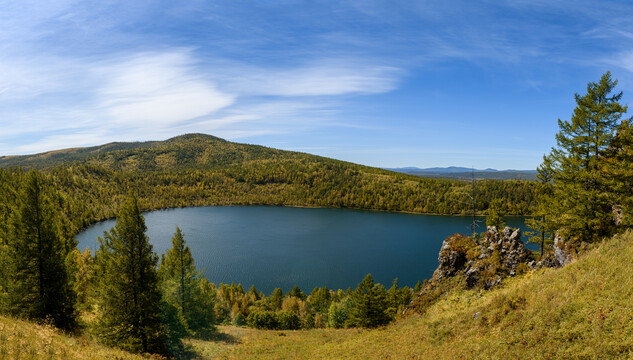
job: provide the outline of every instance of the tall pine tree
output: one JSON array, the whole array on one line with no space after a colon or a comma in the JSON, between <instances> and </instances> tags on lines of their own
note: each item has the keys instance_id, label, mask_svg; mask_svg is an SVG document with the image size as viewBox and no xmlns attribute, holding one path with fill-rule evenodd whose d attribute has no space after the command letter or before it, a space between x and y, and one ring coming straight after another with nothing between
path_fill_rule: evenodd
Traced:
<instances>
[{"instance_id":1,"label":"tall pine tree","mask_svg":"<svg viewBox=\"0 0 633 360\"><path fill-rule=\"evenodd\" d=\"M55 326L69 330L73 328L75 324L74 295L65 265L66 251L63 241L56 231L56 213L51 203L49 194L39 174L33 170L28 174L19 197L19 206L16 212L12 214L11 228L9 233L8 246L12 264L9 283L9 308L15 315L36 319L50 319Z\"/></svg>"},{"instance_id":2,"label":"tall pine tree","mask_svg":"<svg viewBox=\"0 0 633 360\"><path fill-rule=\"evenodd\" d=\"M543 156L543 163L537 169L537 184L536 191L538 194L538 202L532 212L533 216L526 220L526 224L530 230L525 233L529 238L529 242L538 244L540 248L540 255L543 256L546 248L552 241L552 236L556 229L555 225L552 221L551 217L548 215L556 205L556 203L553 198L553 187L552 182L553 174L552 161L550 156Z\"/></svg>"},{"instance_id":3,"label":"tall pine tree","mask_svg":"<svg viewBox=\"0 0 633 360\"><path fill-rule=\"evenodd\" d=\"M116 225L108 232L104 232L104 237L99 239L100 247L96 254L97 272L96 276L100 281L98 293L99 305L99 334L105 342L136 352L166 353L159 311L161 296L156 268L159 259L153 251L145 232L147 228L136 197L130 192L117 217Z\"/></svg>"},{"instance_id":4,"label":"tall pine tree","mask_svg":"<svg viewBox=\"0 0 633 360\"><path fill-rule=\"evenodd\" d=\"M609 187L611 190L614 198L616 223L617 222L626 227L633 227L633 127L631 123L633 119L629 119L621 123L613 140L606 160L606 169L609 181Z\"/></svg>"},{"instance_id":5,"label":"tall pine tree","mask_svg":"<svg viewBox=\"0 0 633 360\"><path fill-rule=\"evenodd\" d=\"M608 155L608 151L622 115L628 109L619 103L623 93L611 94L617 84L617 80L612 80L610 72L606 72L598 83L590 82L587 87L587 95L575 95L577 106L570 121L558 120L560 131L556 134L557 146L551 153L555 199L557 204L553 216L560 234L572 240L592 241L609 234L612 229L612 213L613 199L610 192L608 175L604 167L604 160Z\"/></svg>"},{"instance_id":6,"label":"tall pine tree","mask_svg":"<svg viewBox=\"0 0 633 360\"><path fill-rule=\"evenodd\" d=\"M380 284L375 284L371 275L369 273L352 293L353 307L349 315L351 325L359 327L375 327L387 324L391 320L387 310L389 305L385 288Z\"/></svg>"},{"instance_id":7,"label":"tall pine tree","mask_svg":"<svg viewBox=\"0 0 633 360\"><path fill-rule=\"evenodd\" d=\"M215 297L205 291L205 283L209 282L196 267L192 255L181 230L177 227L172 240L172 247L167 251L166 255L162 255L160 265L158 270L162 281L163 293L166 301L177 308L185 321L186 327L195 334L207 333L213 329Z\"/></svg>"}]
</instances>

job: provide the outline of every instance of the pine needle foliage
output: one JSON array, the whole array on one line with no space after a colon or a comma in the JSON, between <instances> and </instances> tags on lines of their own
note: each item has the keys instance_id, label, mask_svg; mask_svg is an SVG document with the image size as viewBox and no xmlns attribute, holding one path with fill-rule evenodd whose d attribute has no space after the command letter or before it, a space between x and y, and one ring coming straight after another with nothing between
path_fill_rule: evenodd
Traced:
<instances>
[{"instance_id":1,"label":"pine needle foliage","mask_svg":"<svg viewBox=\"0 0 633 360\"><path fill-rule=\"evenodd\" d=\"M135 352L166 353L159 311L161 296L156 268L159 259L154 252L145 231L147 229L136 198L131 192L120 210L115 227L99 238L100 248L96 253L97 277L100 281L98 292L99 306L98 334L105 343L117 346Z\"/></svg>"},{"instance_id":2,"label":"pine needle foliage","mask_svg":"<svg viewBox=\"0 0 633 360\"><path fill-rule=\"evenodd\" d=\"M177 227L172 240L172 246L166 253L162 255L158 272L161 278L164 298L169 303L177 308L184 320L186 328L194 334L201 335L207 334L213 330L215 297L215 291L211 291L208 280L202 275L202 271L197 270L193 257L180 228Z\"/></svg>"},{"instance_id":3,"label":"pine needle foliage","mask_svg":"<svg viewBox=\"0 0 633 360\"><path fill-rule=\"evenodd\" d=\"M68 330L74 329L75 323L74 296L65 263L66 252L63 242L56 229L56 214L50 200L50 192L44 186L39 174L35 171L30 171L22 186L19 197L19 205L10 218L10 229L7 244L8 255L10 259L8 277L8 300L10 312L18 316L34 319L49 320L57 327Z\"/></svg>"},{"instance_id":4,"label":"pine needle foliage","mask_svg":"<svg viewBox=\"0 0 633 360\"><path fill-rule=\"evenodd\" d=\"M610 71L603 75L598 83L590 82L587 86L587 93L583 95L576 94L575 99L577 104L570 121L557 120L560 129L556 136L557 146L551 150L551 168L553 172L554 194L556 202L551 208L560 234L570 239L586 242L594 241L607 235L613 230L612 208L614 199L610 187L609 175L605 168L605 159L609 154L609 149L618 127L621 116L627 111L627 107L619 103L623 92L612 94L618 80L612 80Z\"/></svg>"}]
</instances>

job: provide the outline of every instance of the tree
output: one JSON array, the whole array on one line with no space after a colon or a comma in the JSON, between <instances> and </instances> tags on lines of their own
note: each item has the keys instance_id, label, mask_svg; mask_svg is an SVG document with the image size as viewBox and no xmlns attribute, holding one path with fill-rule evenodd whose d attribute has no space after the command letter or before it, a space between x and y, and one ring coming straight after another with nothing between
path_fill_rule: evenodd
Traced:
<instances>
[{"instance_id":1,"label":"tree","mask_svg":"<svg viewBox=\"0 0 633 360\"><path fill-rule=\"evenodd\" d=\"M10 272L9 295L10 310L15 314L35 319L43 319L50 318L55 326L69 330L75 326L74 294L65 264L66 252L63 242L56 231L56 213L50 201L50 196L39 174L31 169L24 183L20 195L20 204L12 219L11 233L12 239L8 242L10 259L13 265Z\"/></svg>"},{"instance_id":2,"label":"tree","mask_svg":"<svg viewBox=\"0 0 633 360\"><path fill-rule=\"evenodd\" d=\"M553 216L560 234L572 240L585 241L592 241L609 234L612 229L612 212L613 198L609 186L608 174L605 170L604 161L609 154L609 149L622 115L626 112L627 108L619 103L623 93L611 94L618 81L611 79L610 71L603 75L598 83L590 82L587 86L587 94L583 95L575 94L576 105L570 122L558 119L559 131L556 136L557 146L551 150L554 190L554 197L557 203Z\"/></svg>"},{"instance_id":3,"label":"tree","mask_svg":"<svg viewBox=\"0 0 633 360\"><path fill-rule=\"evenodd\" d=\"M283 296L283 291L279 288L275 288L272 293L268 300L273 310L276 311L281 310L284 294Z\"/></svg>"},{"instance_id":4,"label":"tree","mask_svg":"<svg viewBox=\"0 0 633 360\"><path fill-rule=\"evenodd\" d=\"M503 199L493 199L490 203L488 210L488 214L486 218L486 226L494 226L498 229L502 229L505 225L504 217L503 212Z\"/></svg>"},{"instance_id":5,"label":"tree","mask_svg":"<svg viewBox=\"0 0 633 360\"><path fill-rule=\"evenodd\" d=\"M353 292L352 295L353 307L349 315L351 325L359 327L375 327L386 324L391 320L387 311L389 305L385 288L379 283L374 284L371 274L368 274Z\"/></svg>"},{"instance_id":6,"label":"tree","mask_svg":"<svg viewBox=\"0 0 633 360\"><path fill-rule=\"evenodd\" d=\"M351 297L343 297L340 301L336 302L332 302L328 310L328 326L332 328L341 328L348 323L349 312L350 313L353 307L353 303ZM315 320L315 327L316 325L316 318Z\"/></svg>"},{"instance_id":7,"label":"tree","mask_svg":"<svg viewBox=\"0 0 633 360\"><path fill-rule=\"evenodd\" d=\"M331 295L329 289L326 287L319 288L315 287L311 293L309 300L310 303L315 312L318 313L326 314L330 306L331 300Z\"/></svg>"},{"instance_id":8,"label":"tree","mask_svg":"<svg viewBox=\"0 0 633 360\"><path fill-rule=\"evenodd\" d=\"M287 296L290 297L295 297L302 300L305 300L307 296L301 291L299 287L295 285L291 291L287 293Z\"/></svg>"},{"instance_id":9,"label":"tree","mask_svg":"<svg viewBox=\"0 0 633 360\"><path fill-rule=\"evenodd\" d=\"M14 215L17 206L19 189L17 189L18 178L18 174L0 168L0 263L5 265L0 267L0 312L5 312L9 309L8 288L10 287L13 270L13 262L10 254L9 239L12 233L10 224Z\"/></svg>"},{"instance_id":10,"label":"tree","mask_svg":"<svg viewBox=\"0 0 633 360\"><path fill-rule=\"evenodd\" d=\"M158 259L145 233L147 229L136 198L131 191L118 213L116 226L99 238L100 247L96 254L97 276L100 281L99 298L99 335L108 343L120 346L131 351L139 352L166 353L160 316L161 294L159 288L159 281L156 270Z\"/></svg>"},{"instance_id":11,"label":"tree","mask_svg":"<svg viewBox=\"0 0 633 360\"><path fill-rule=\"evenodd\" d=\"M207 280L196 267L190 249L187 245L181 230L178 226L172 240L172 246L166 253L162 255L158 271L162 281L163 295L166 301L177 308L185 321L185 326L194 333L208 332L213 329L214 317L214 297L204 290Z\"/></svg>"},{"instance_id":12,"label":"tree","mask_svg":"<svg viewBox=\"0 0 633 360\"><path fill-rule=\"evenodd\" d=\"M546 245L546 240L550 239L556 229L554 224L548 214L557 205L553 198L553 187L552 183L553 175L552 161L551 156L543 156L543 163L537 169L537 184L538 202L532 213L533 217L526 219L526 224L531 231L526 232L530 242L539 244L541 257L543 256Z\"/></svg>"},{"instance_id":13,"label":"tree","mask_svg":"<svg viewBox=\"0 0 633 360\"><path fill-rule=\"evenodd\" d=\"M616 222L623 226L628 227L633 226L633 189L631 185L633 182L633 132L632 119L622 121L611 144L606 161L606 171L608 175L609 182L609 186L615 198L615 209L617 219Z\"/></svg>"}]
</instances>

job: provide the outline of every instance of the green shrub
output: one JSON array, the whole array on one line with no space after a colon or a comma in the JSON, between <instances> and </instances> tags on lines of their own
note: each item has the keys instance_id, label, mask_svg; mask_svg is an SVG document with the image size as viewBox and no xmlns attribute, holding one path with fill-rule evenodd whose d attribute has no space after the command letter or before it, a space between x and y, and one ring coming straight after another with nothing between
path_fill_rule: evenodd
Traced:
<instances>
[{"instance_id":1,"label":"green shrub","mask_svg":"<svg viewBox=\"0 0 633 360\"><path fill-rule=\"evenodd\" d=\"M279 325L278 323L278 319L275 313L270 311L262 311L260 312L253 312L248 316L247 321L248 326L253 328L260 329L277 329Z\"/></svg>"}]
</instances>

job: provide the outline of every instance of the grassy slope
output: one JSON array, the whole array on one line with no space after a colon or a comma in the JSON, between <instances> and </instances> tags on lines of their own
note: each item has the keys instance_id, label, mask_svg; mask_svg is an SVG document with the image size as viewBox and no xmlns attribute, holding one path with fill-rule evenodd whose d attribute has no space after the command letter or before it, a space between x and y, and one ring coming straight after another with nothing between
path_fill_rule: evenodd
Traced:
<instances>
[{"instance_id":1,"label":"grassy slope","mask_svg":"<svg viewBox=\"0 0 633 360\"><path fill-rule=\"evenodd\" d=\"M36 325L32 323L3 316L0 316L0 359L18 359L22 360L35 359L113 359L128 360L143 359L143 357L119 350L97 345L81 337L77 338L68 336L49 326Z\"/></svg>"},{"instance_id":2,"label":"grassy slope","mask_svg":"<svg viewBox=\"0 0 633 360\"><path fill-rule=\"evenodd\" d=\"M633 232L605 242L577 261L562 269L541 270L507 282L504 288L481 294L471 291L455 292L434 305L423 315L415 315L384 328L375 330L336 330L328 329L308 331L246 331L238 335L238 345L218 347L217 343L194 343L200 352L223 352L224 358L309 358L313 359L352 358L362 359L371 358L470 359L474 358L487 359L566 359L633 358L633 245Z\"/></svg>"}]
</instances>

